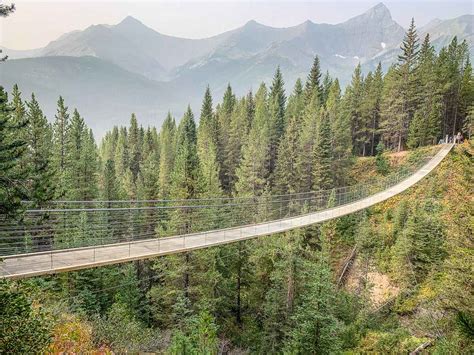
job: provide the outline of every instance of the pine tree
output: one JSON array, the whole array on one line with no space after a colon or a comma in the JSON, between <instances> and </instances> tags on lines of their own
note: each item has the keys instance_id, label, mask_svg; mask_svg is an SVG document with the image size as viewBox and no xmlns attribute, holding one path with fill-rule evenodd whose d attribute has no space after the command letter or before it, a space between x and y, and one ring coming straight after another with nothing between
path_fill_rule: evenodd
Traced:
<instances>
[{"instance_id":1,"label":"pine tree","mask_svg":"<svg viewBox=\"0 0 474 355\"><path fill-rule=\"evenodd\" d=\"M326 104L326 110L331 127L331 134L332 140L331 144L332 154L332 159L334 182L337 186L343 186L346 182L347 171L351 162L352 152L351 130L351 126L348 115L345 115L343 111L343 103L341 97L341 92L338 79L335 79L329 91L328 98Z\"/></svg>"},{"instance_id":2,"label":"pine tree","mask_svg":"<svg viewBox=\"0 0 474 355\"><path fill-rule=\"evenodd\" d=\"M231 131L232 115L236 101L235 96L229 83L225 92L222 103L217 109L217 113L219 128L219 141L218 150L219 164L221 168L220 173L221 185L226 193L231 193L232 185L230 168L226 159L229 155L229 135Z\"/></svg>"},{"instance_id":3,"label":"pine tree","mask_svg":"<svg viewBox=\"0 0 474 355\"><path fill-rule=\"evenodd\" d=\"M228 136L228 142L226 152L227 181L231 190L234 188L236 180L237 180L236 171L240 163L242 155L242 146L247 139L245 129L247 117L247 108L245 99L241 99L236 102L231 117L231 121Z\"/></svg>"},{"instance_id":4,"label":"pine tree","mask_svg":"<svg viewBox=\"0 0 474 355\"><path fill-rule=\"evenodd\" d=\"M297 79L293 93L289 98L287 116L287 123L284 134L279 145L278 156L275 173L275 182L276 190L280 194L294 193L298 192L300 180L297 169L297 164L299 152L299 144L302 126L303 96L301 80Z\"/></svg>"},{"instance_id":5,"label":"pine tree","mask_svg":"<svg viewBox=\"0 0 474 355\"><path fill-rule=\"evenodd\" d=\"M408 132L407 116L405 110L405 103L403 97L399 94L402 90L402 83L395 67L392 66L388 71L384 79L381 107L381 122L380 126L382 134L382 138L386 146L392 149L402 150L403 144Z\"/></svg>"},{"instance_id":6,"label":"pine tree","mask_svg":"<svg viewBox=\"0 0 474 355\"><path fill-rule=\"evenodd\" d=\"M85 128L82 133L82 138L79 165L80 163L80 198L85 201L92 200L96 198L98 194L98 187L97 183L98 177L98 167L99 169L97 148L93 134L91 129Z\"/></svg>"},{"instance_id":7,"label":"pine tree","mask_svg":"<svg viewBox=\"0 0 474 355\"><path fill-rule=\"evenodd\" d=\"M31 173L30 194L31 199L36 207L41 207L47 202L53 199L55 192L53 182L54 170L51 159L52 154L52 130L38 103L34 94L32 94L31 101L27 102L27 118L28 122L26 139L28 147L27 156L27 162Z\"/></svg>"},{"instance_id":8,"label":"pine tree","mask_svg":"<svg viewBox=\"0 0 474 355\"><path fill-rule=\"evenodd\" d=\"M66 174L67 156L69 121L68 107L65 106L64 99L60 96L58 100L58 106L53 127L53 165L56 172L56 196L54 197L61 199L66 195Z\"/></svg>"},{"instance_id":9,"label":"pine tree","mask_svg":"<svg viewBox=\"0 0 474 355\"><path fill-rule=\"evenodd\" d=\"M165 199L170 197L170 193L172 180L171 176L175 158L175 146L176 124L174 118L172 118L170 113L169 113L163 124L160 133L160 157L159 176L160 198Z\"/></svg>"},{"instance_id":10,"label":"pine tree","mask_svg":"<svg viewBox=\"0 0 474 355\"><path fill-rule=\"evenodd\" d=\"M196 127L193 114L189 105L179 125L176 140L176 158L174 164L171 181L171 196L175 199L187 199L196 198L199 194L198 182L199 180L199 159L197 153L197 136Z\"/></svg>"},{"instance_id":11,"label":"pine tree","mask_svg":"<svg viewBox=\"0 0 474 355\"><path fill-rule=\"evenodd\" d=\"M315 155L314 160L315 163L313 172L314 176L314 186L320 190L327 190L333 187L332 155L332 151L331 146L332 142L331 131L331 127L328 115L325 113L323 108L321 108L321 120L319 126L318 142L316 144L314 154Z\"/></svg>"},{"instance_id":12,"label":"pine tree","mask_svg":"<svg viewBox=\"0 0 474 355\"><path fill-rule=\"evenodd\" d=\"M140 165L142 157L142 145L143 141L135 114L132 114L131 118L130 123L128 138L128 145L130 153L130 170L132 174L132 182L134 186L134 193L131 193L131 195L136 195L136 182L138 175L140 171Z\"/></svg>"},{"instance_id":13,"label":"pine tree","mask_svg":"<svg viewBox=\"0 0 474 355\"><path fill-rule=\"evenodd\" d=\"M209 88L208 86L203 100L201 111L200 121L198 129L197 144L197 150L200 163L200 168L202 175L201 190L204 194L204 196L213 197L218 197L221 193L219 174L220 168L218 164L217 150L218 138L218 128L216 118L213 112L212 103L212 99Z\"/></svg>"},{"instance_id":14,"label":"pine tree","mask_svg":"<svg viewBox=\"0 0 474 355\"><path fill-rule=\"evenodd\" d=\"M313 170L315 164L314 157L315 159L314 151L318 136L318 130L320 119L320 114L321 112L319 102L319 95L317 91L314 91L312 100L305 108L302 125L302 129L299 141L299 152L296 163L297 165L297 174L300 180L298 192L307 192L312 191L314 187Z\"/></svg>"},{"instance_id":15,"label":"pine tree","mask_svg":"<svg viewBox=\"0 0 474 355\"><path fill-rule=\"evenodd\" d=\"M340 326L335 315L335 309L336 293L332 284L328 253L326 242L323 242L322 251L319 253L316 265L308 261L305 261L301 270L306 281L299 304L292 318L292 326L288 334L288 340L285 345L284 353L311 353L326 354L337 353L340 349L341 345L336 334L340 331Z\"/></svg>"},{"instance_id":16,"label":"pine tree","mask_svg":"<svg viewBox=\"0 0 474 355\"><path fill-rule=\"evenodd\" d=\"M297 165L299 150L299 140L301 127L300 118L292 116L289 121L283 138L280 145L279 150L276 170L275 174L276 176L275 183L277 194L289 194L298 192L300 180L297 169Z\"/></svg>"},{"instance_id":17,"label":"pine tree","mask_svg":"<svg viewBox=\"0 0 474 355\"><path fill-rule=\"evenodd\" d=\"M328 70L326 73L323 79L321 95L321 104L325 106L329 95L329 93L333 83L333 79L331 77Z\"/></svg>"},{"instance_id":18,"label":"pine tree","mask_svg":"<svg viewBox=\"0 0 474 355\"><path fill-rule=\"evenodd\" d=\"M115 164L112 159L108 159L105 164L104 168L102 186L102 199L106 201L113 201L119 199L118 184L115 168Z\"/></svg>"},{"instance_id":19,"label":"pine tree","mask_svg":"<svg viewBox=\"0 0 474 355\"><path fill-rule=\"evenodd\" d=\"M346 89L344 97L344 113L351 125L351 130L352 144L354 153L359 154L361 153L359 142L361 141L360 136L364 126L363 124L362 109L363 98L364 94L363 81L360 62L355 69L352 78L351 84Z\"/></svg>"},{"instance_id":20,"label":"pine tree","mask_svg":"<svg viewBox=\"0 0 474 355\"><path fill-rule=\"evenodd\" d=\"M412 120L418 101L418 94L417 96L418 85L416 71L418 64L418 48L419 46L417 33L413 18L401 46L402 53L398 58L398 65L394 68L390 79L395 82L386 85L390 88L385 97L385 109L383 114L386 121L393 121L385 124L386 129L386 133L396 132L395 137L397 141L391 143L396 145L397 151L400 151L405 146L407 139L409 126Z\"/></svg>"},{"instance_id":21,"label":"pine tree","mask_svg":"<svg viewBox=\"0 0 474 355\"><path fill-rule=\"evenodd\" d=\"M280 68L281 67L277 67L270 90L269 99L270 123L270 150L269 173L273 174L275 170L279 143L285 127L285 121L286 97L284 89L284 83Z\"/></svg>"},{"instance_id":22,"label":"pine tree","mask_svg":"<svg viewBox=\"0 0 474 355\"><path fill-rule=\"evenodd\" d=\"M415 111L409 129L407 144L411 149L422 145L437 143L437 139L441 134L440 130L442 114L442 100L441 93L436 83L435 70L435 66L436 56L434 48L431 44L429 34L427 34L423 42L419 55L419 62L417 70L418 93L419 97L418 101L419 105Z\"/></svg>"},{"instance_id":23,"label":"pine tree","mask_svg":"<svg viewBox=\"0 0 474 355\"><path fill-rule=\"evenodd\" d=\"M236 196L258 196L264 191L269 173L270 132L269 121L269 117L268 98L266 86L262 83L256 95L256 109L255 118L249 134L248 142L243 148L242 157L242 161L237 171L238 180L235 186Z\"/></svg>"},{"instance_id":24,"label":"pine tree","mask_svg":"<svg viewBox=\"0 0 474 355\"><path fill-rule=\"evenodd\" d=\"M8 102L8 97L2 86L0 86L0 214L6 218L13 218L17 217L21 209L21 200L26 199L27 195L27 191L24 187L27 176L27 172L19 163L24 159L26 146L26 141L22 140L23 134L17 134L24 129L26 122L22 119L23 122L19 123L12 116L16 107L25 107L18 104L19 94L17 90L17 105L13 104L13 111Z\"/></svg>"},{"instance_id":25,"label":"pine tree","mask_svg":"<svg viewBox=\"0 0 474 355\"><path fill-rule=\"evenodd\" d=\"M289 122L290 118L294 116L299 118L300 122L303 116L304 110L304 96L302 80L299 77L296 82L292 93L288 99L288 103L286 111L286 117L285 122Z\"/></svg>"},{"instance_id":26,"label":"pine tree","mask_svg":"<svg viewBox=\"0 0 474 355\"><path fill-rule=\"evenodd\" d=\"M159 176L160 154L160 149L158 141L159 139L156 130L148 128L144 136L142 160L139 174L137 180L138 188L137 186L137 191L139 199L152 200L159 198Z\"/></svg>"},{"instance_id":27,"label":"pine tree","mask_svg":"<svg viewBox=\"0 0 474 355\"><path fill-rule=\"evenodd\" d=\"M67 189L66 198L72 200L81 200L82 193L81 189L83 185L81 179L82 179L81 158L81 153L83 149L83 142L85 129L85 123L76 108L73 113L68 132L67 143L67 158L66 171Z\"/></svg>"},{"instance_id":28,"label":"pine tree","mask_svg":"<svg viewBox=\"0 0 474 355\"><path fill-rule=\"evenodd\" d=\"M306 82L304 91L305 99L305 106L309 105L314 98L314 93L317 92L318 98L318 104L321 104L322 96L323 89L320 81L321 79L321 74L320 61L318 56L315 56L311 69Z\"/></svg>"}]
</instances>

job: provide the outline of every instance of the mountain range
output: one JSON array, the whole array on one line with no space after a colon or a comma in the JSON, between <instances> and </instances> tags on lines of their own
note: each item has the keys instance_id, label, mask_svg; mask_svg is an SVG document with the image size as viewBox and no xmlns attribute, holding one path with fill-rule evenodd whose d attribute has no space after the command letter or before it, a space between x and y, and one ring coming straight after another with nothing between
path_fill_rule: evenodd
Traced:
<instances>
[{"instance_id":1,"label":"mountain range","mask_svg":"<svg viewBox=\"0 0 474 355\"><path fill-rule=\"evenodd\" d=\"M71 108L76 106L98 137L114 124L125 124L133 111L144 124L160 125L168 110L179 118L189 102L197 115L205 88L208 84L217 102L229 82L237 94L241 95L251 88L256 89L261 81L269 83L277 66L283 71L287 89L291 89L298 77L305 78L315 55L320 57L322 69L339 78L343 85L348 83L355 66L360 62L365 71L373 69L380 60L385 68L396 60L405 29L392 19L389 9L381 3L362 14L339 24L319 24L308 21L296 26L285 28L268 27L252 20L239 28L206 39L186 39L161 34L132 17L127 17L117 25L93 25L84 30L67 33L42 48L25 51L16 51L2 48L10 59L0 66L1 83L9 90L16 82L26 97L35 92L48 118L54 117L57 98L62 95ZM417 31L422 38L428 32L436 48L446 45L456 35L459 40L467 39L473 55L474 36L473 31L474 15L465 15L454 19L444 20L435 19Z\"/></svg>"}]
</instances>

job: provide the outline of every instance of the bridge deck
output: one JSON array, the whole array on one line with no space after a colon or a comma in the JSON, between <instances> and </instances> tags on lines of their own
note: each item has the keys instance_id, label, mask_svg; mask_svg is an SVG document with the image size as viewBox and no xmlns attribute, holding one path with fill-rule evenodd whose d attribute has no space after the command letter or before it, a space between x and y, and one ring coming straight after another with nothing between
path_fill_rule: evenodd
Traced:
<instances>
[{"instance_id":1,"label":"bridge deck","mask_svg":"<svg viewBox=\"0 0 474 355\"><path fill-rule=\"evenodd\" d=\"M349 214L369 207L392 197L408 189L422 179L438 165L449 152L454 145L450 144L443 146L440 150L428 163L404 180L388 189L357 201L337 207L299 216L262 223L199 233L162 238L158 238L99 246L6 256L0 263L0 278L19 278L56 273L130 261L214 246L281 232L322 222Z\"/></svg>"}]
</instances>

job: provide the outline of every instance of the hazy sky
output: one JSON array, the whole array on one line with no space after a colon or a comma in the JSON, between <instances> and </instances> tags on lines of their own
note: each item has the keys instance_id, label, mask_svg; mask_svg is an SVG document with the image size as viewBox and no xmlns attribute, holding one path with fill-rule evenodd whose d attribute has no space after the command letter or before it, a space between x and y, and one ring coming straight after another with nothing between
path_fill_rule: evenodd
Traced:
<instances>
[{"instance_id":1,"label":"hazy sky","mask_svg":"<svg viewBox=\"0 0 474 355\"><path fill-rule=\"evenodd\" d=\"M8 18L0 20L0 45L13 49L31 49L45 46L48 42L55 39L65 32L85 28L92 24L116 24L128 15L132 15L148 26L164 34L190 38L199 38L211 36L240 26L251 19L267 25L278 27L286 27L298 24L308 19L314 22L337 23L359 14L381 1L346 0L342 1L315 0L303 2L290 0L282 1L230 1L224 0L207 2L199 1L94 1L90 0L78 1L62 0L50 1L0 0L3 3L15 2L18 10ZM446 19L474 12L473 0L388 0L384 2L390 10L394 19L402 25L406 27L411 17L415 17L416 23L420 26L435 18Z\"/></svg>"}]
</instances>

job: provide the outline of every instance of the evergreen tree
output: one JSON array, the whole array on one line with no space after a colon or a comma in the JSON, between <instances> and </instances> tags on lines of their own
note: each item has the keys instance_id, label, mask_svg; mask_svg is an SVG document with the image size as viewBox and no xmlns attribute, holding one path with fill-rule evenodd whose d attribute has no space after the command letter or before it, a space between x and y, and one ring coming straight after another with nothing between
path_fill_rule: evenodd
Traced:
<instances>
[{"instance_id":1,"label":"evergreen tree","mask_svg":"<svg viewBox=\"0 0 474 355\"><path fill-rule=\"evenodd\" d=\"M363 139L360 138L364 131L364 125L362 113L362 106L364 94L364 89L363 80L360 63L356 67L353 74L351 84L346 89L344 97L344 115L346 115L351 127L352 144L354 153L361 154L360 143Z\"/></svg>"},{"instance_id":2,"label":"evergreen tree","mask_svg":"<svg viewBox=\"0 0 474 355\"><path fill-rule=\"evenodd\" d=\"M64 99L60 96L57 103L58 107L53 126L53 165L56 172L56 198L63 198L66 194L66 183L67 153L69 129L69 118L68 107L65 106Z\"/></svg>"},{"instance_id":3,"label":"evergreen tree","mask_svg":"<svg viewBox=\"0 0 474 355\"><path fill-rule=\"evenodd\" d=\"M160 133L160 155L159 176L160 198L165 199L170 197L170 193L172 180L171 176L175 158L175 144L176 124L174 118L172 118L170 113L169 113L163 124Z\"/></svg>"},{"instance_id":4,"label":"evergreen tree","mask_svg":"<svg viewBox=\"0 0 474 355\"><path fill-rule=\"evenodd\" d=\"M347 171L351 162L352 152L351 130L351 126L348 115L344 114L343 109L343 103L341 97L341 92L338 79L335 79L329 91L328 98L326 104L326 110L331 127L331 134L332 140L331 144L334 181L337 186L343 186L346 182Z\"/></svg>"},{"instance_id":5,"label":"evergreen tree","mask_svg":"<svg viewBox=\"0 0 474 355\"><path fill-rule=\"evenodd\" d=\"M318 137L318 130L320 119L320 114L321 112L319 102L319 94L317 90L313 92L313 97L309 105L306 106L303 118L301 135L299 141L299 153L296 164L297 164L297 174L300 180L298 192L307 192L312 191L314 187L313 168L316 163L314 160L315 156L314 152Z\"/></svg>"},{"instance_id":6,"label":"evergreen tree","mask_svg":"<svg viewBox=\"0 0 474 355\"><path fill-rule=\"evenodd\" d=\"M306 82L304 91L305 99L305 105L308 106L314 98L314 93L317 92L318 104L321 104L322 94L323 91L321 83L321 74L320 61L318 56L315 56L311 69Z\"/></svg>"},{"instance_id":7,"label":"evergreen tree","mask_svg":"<svg viewBox=\"0 0 474 355\"><path fill-rule=\"evenodd\" d=\"M268 98L266 86L262 83L256 95L256 109L255 118L250 131L247 144L243 148L241 164L237 170L237 174L238 180L235 187L236 196L258 196L264 191L269 173L270 132L269 121L269 117Z\"/></svg>"},{"instance_id":8,"label":"evergreen tree","mask_svg":"<svg viewBox=\"0 0 474 355\"><path fill-rule=\"evenodd\" d=\"M290 118L294 116L299 118L300 122L303 116L304 110L304 96L302 80L299 77L296 82L294 87L293 92L288 99L288 103L286 111L286 117L285 122L289 122Z\"/></svg>"},{"instance_id":9,"label":"evergreen tree","mask_svg":"<svg viewBox=\"0 0 474 355\"><path fill-rule=\"evenodd\" d=\"M21 285L2 279L0 282L0 332L2 336L0 343L0 352L6 354L22 354L46 351L51 342L53 323L47 311L42 307L38 307L32 298L31 291Z\"/></svg>"},{"instance_id":10,"label":"evergreen tree","mask_svg":"<svg viewBox=\"0 0 474 355\"><path fill-rule=\"evenodd\" d=\"M135 114L132 114L130 122L130 126L128 132L128 145L130 153L130 170L132 174L132 182L134 191L129 195L136 195L136 182L140 169L142 149L143 138L141 134Z\"/></svg>"},{"instance_id":11,"label":"evergreen tree","mask_svg":"<svg viewBox=\"0 0 474 355\"><path fill-rule=\"evenodd\" d=\"M333 83L333 79L331 77L328 70L326 73L323 79L321 95L321 103L322 105L326 105L326 101L327 101L329 94L331 88Z\"/></svg>"},{"instance_id":12,"label":"evergreen tree","mask_svg":"<svg viewBox=\"0 0 474 355\"><path fill-rule=\"evenodd\" d=\"M416 72L418 64L419 45L417 33L413 18L401 46L402 53L398 58L399 62L386 77L387 85L387 89L384 93L384 102L382 105L382 116L385 121L384 130L386 141L390 142L390 145L399 151L403 149L407 141L409 126L413 118L414 113L418 103L418 97L417 93L418 87L418 82Z\"/></svg>"},{"instance_id":13,"label":"evergreen tree","mask_svg":"<svg viewBox=\"0 0 474 355\"><path fill-rule=\"evenodd\" d=\"M26 136L28 149L26 158L30 173L30 197L36 207L41 207L47 202L53 199L55 192L53 182L54 170L51 159L52 155L52 130L38 103L34 94L32 94L31 101L27 102L27 115L28 125L26 130L27 134Z\"/></svg>"},{"instance_id":14,"label":"evergreen tree","mask_svg":"<svg viewBox=\"0 0 474 355\"><path fill-rule=\"evenodd\" d=\"M216 118L213 112L212 103L212 99L209 88L207 87L202 106L197 139L197 150L200 163L200 168L202 175L202 181L201 190L207 197L218 197L221 193L219 174L220 169L218 163L217 151L218 137L218 128Z\"/></svg>"},{"instance_id":15,"label":"evergreen tree","mask_svg":"<svg viewBox=\"0 0 474 355\"><path fill-rule=\"evenodd\" d=\"M269 173L272 175L275 169L279 143L285 127L285 115L286 97L284 89L284 83L280 67L277 67L270 90L269 99L270 123L270 150Z\"/></svg>"},{"instance_id":16,"label":"evergreen tree","mask_svg":"<svg viewBox=\"0 0 474 355\"><path fill-rule=\"evenodd\" d=\"M12 116L14 112L8 103L8 97L2 86L0 86L0 214L7 218L16 217L20 211L21 205L21 200L26 198L28 191L24 188L27 172L19 165L25 154L26 142L21 139L22 134L18 134L24 127L26 122L17 123ZM17 101L19 98L19 93L17 92ZM13 109L17 106L22 107L14 104Z\"/></svg>"},{"instance_id":17,"label":"evergreen tree","mask_svg":"<svg viewBox=\"0 0 474 355\"><path fill-rule=\"evenodd\" d=\"M84 120L76 109L74 109L68 132L67 143L67 164L66 168L67 190L66 198L72 200L81 200L82 190L83 185L82 180L81 153L84 149L83 144L86 129Z\"/></svg>"},{"instance_id":18,"label":"evergreen tree","mask_svg":"<svg viewBox=\"0 0 474 355\"><path fill-rule=\"evenodd\" d=\"M219 141L218 150L219 164L221 168L220 173L221 185L226 193L230 193L232 188L233 181L231 181L232 173L226 158L230 155L229 152L230 147L229 142L232 120L232 114L235 105L236 99L231 87L229 83L224 94L222 105L218 106L217 112L219 128Z\"/></svg>"},{"instance_id":19,"label":"evergreen tree","mask_svg":"<svg viewBox=\"0 0 474 355\"><path fill-rule=\"evenodd\" d=\"M193 114L189 105L179 125L176 140L176 156L171 177L171 196L175 199L190 199L199 197L199 181L200 177L199 164L199 159L197 153L197 136L196 127ZM189 232L190 226L185 225L185 232Z\"/></svg>"},{"instance_id":20,"label":"evergreen tree","mask_svg":"<svg viewBox=\"0 0 474 355\"><path fill-rule=\"evenodd\" d=\"M314 176L314 186L320 190L327 190L333 187L332 157L332 152L331 145L332 141L330 121L328 115L325 113L323 108L321 108L321 121L319 125L319 138L315 146L314 156L315 155L314 161L315 163L313 172Z\"/></svg>"},{"instance_id":21,"label":"evergreen tree","mask_svg":"<svg viewBox=\"0 0 474 355\"><path fill-rule=\"evenodd\" d=\"M386 146L392 149L396 149L399 151L403 148L403 143L408 132L407 116L404 108L405 104L404 100L400 93L402 90L402 83L395 67L392 66L388 71L384 79L381 107L381 126L382 138Z\"/></svg>"},{"instance_id":22,"label":"evergreen tree","mask_svg":"<svg viewBox=\"0 0 474 355\"><path fill-rule=\"evenodd\" d=\"M112 159L108 159L105 164L104 169L103 175L102 190L102 198L106 201L113 201L119 199L118 184L115 168L115 164Z\"/></svg>"},{"instance_id":23,"label":"evergreen tree","mask_svg":"<svg viewBox=\"0 0 474 355\"><path fill-rule=\"evenodd\" d=\"M288 334L288 340L285 345L285 352L290 353L308 353L329 354L338 352L340 349L340 343L337 336L340 326L335 315L335 309L336 293L332 284L327 247L323 242L323 250L319 253L316 265L308 261L305 261L301 271L307 281L302 292L301 300L292 317L292 327Z\"/></svg>"},{"instance_id":24,"label":"evergreen tree","mask_svg":"<svg viewBox=\"0 0 474 355\"><path fill-rule=\"evenodd\" d=\"M415 112L409 128L407 144L411 149L422 145L437 143L437 139L441 134L440 130L442 114L442 100L441 93L436 83L435 70L435 66L436 56L434 48L430 42L429 34L427 34L422 45L419 55L419 63L417 69L418 94L419 96L418 102L419 104Z\"/></svg>"},{"instance_id":25,"label":"evergreen tree","mask_svg":"<svg viewBox=\"0 0 474 355\"><path fill-rule=\"evenodd\" d=\"M98 187L97 183L99 166L98 161L97 148L93 134L91 129L85 128L82 134L82 137L79 166L80 164L80 198L86 201L95 199L98 194Z\"/></svg>"}]
</instances>

